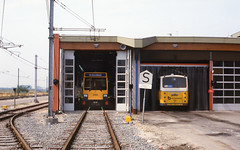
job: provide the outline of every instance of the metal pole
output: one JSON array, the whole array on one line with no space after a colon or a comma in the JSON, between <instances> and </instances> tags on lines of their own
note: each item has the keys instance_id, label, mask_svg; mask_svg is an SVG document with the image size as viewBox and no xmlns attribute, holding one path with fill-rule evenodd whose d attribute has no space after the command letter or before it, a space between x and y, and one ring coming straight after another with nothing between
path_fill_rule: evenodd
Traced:
<instances>
[{"instance_id":1,"label":"metal pole","mask_svg":"<svg viewBox=\"0 0 240 150\"><path fill-rule=\"evenodd\" d=\"M16 88L13 88L14 94L14 108L16 108Z\"/></svg>"},{"instance_id":2,"label":"metal pole","mask_svg":"<svg viewBox=\"0 0 240 150\"><path fill-rule=\"evenodd\" d=\"M1 28L1 35L0 39L1 37L0 41L3 42L3 36L2 38L3 30L3 26L4 16L5 4L5 0L3 2L3 8L2 15Z\"/></svg>"},{"instance_id":3,"label":"metal pole","mask_svg":"<svg viewBox=\"0 0 240 150\"><path fill-rule=\"evenodd\" d=\"M35 95L34 102L37 103L38 103L37 96L37 55L35 55Z\"/></svg>"},{"instance_id":4,"label":"metal pole","mask_svg":"<svg viewBox=\"0 0 240 150\"><path fill-rule=\"evenodd\" d=\"M146 89L144 89L144 95L143 100L143 104L142 117L142 123L144 123L144 118L145 104L145 99L146 93Z\"/></svg>"},{"instance_id":5,"label":"metal pole","mask_svg":"<svg viewBox=\"0 0 240 150\"><path fill-rule=\"evenodd\" d=\"M18 70L18 83L17 87L18 97L19 95L19 91L20 93L19 88L19 67Z\"/></svg>"},{"instance_id":6,"label":"metal pole","mask_svg":"<svg viewBox=\"0 0 240 150\"><path fill-rule=\"evenodd\" d=\"M49 104L48 107L48 116L53 116L52 107L52 98L53 92L52 88L53 82L53 37L54 39L53 34L53 24L54 8L54 0L50 0L50 9L49 26L49 89L48 104Z\"/></svg>"},{"instance_id":7,"label":"metal pole","mask_svg":"<svg viewBox=\"0 0 240 150\"><path fill-rule=\"evenodd\" d=\"M46 77L46 93L48 90L48 77Z\"/></svg>"},{"instance_id":8,"label":"metal pole","mask_svg":"<svg viewBox=\"0 0 240 150\"><path fill-rule=\"evenodd\" d=\"M138 79L139 81L138 76L138 59L139 55L138 57L139 53L139 49L138 47L136 54L135 65L136 69L135 67L136 73L135 77L136 75L135 79L136 78L135 85L136 89L135 87L135 108L137 113L137 109L138 97Z\"/></svg>"},{"instance_id":9,"label":"metal pole","mask_svg":"<svg viewBox=\"0 0 240 150\"><path fill-rule=\"evenodd\" d=\"M129 71L129 80L130 84L128 84L132 86L132 78L131 80L132 76L132 65L131 67L132 64L131 59L132 55L131 57L132 50L130 48L129 53L129 68L130 66ZM132 114L131 116L132 112L132 87L129 87L129 103L130 117L132 117Z\"/></svg>"}]
</instances>

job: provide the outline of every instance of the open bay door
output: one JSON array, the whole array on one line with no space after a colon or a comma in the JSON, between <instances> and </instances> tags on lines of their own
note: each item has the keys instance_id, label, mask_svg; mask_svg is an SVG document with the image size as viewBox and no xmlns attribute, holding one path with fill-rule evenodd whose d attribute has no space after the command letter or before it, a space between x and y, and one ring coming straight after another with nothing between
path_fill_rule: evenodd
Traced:
<instances>
[{"instance_id":1,"label":"open bay door","mask_svg":"<svg viewBox=\"0 0 240 150\"><path fill-rule=\"evenodd\" d=\"M64 51L64 61L63 63L64 77L63 81L64 80L63 86L64 88L63 92L64 96L64 111L74 111L74 88L75 82L74 84L75 78L74 73L75 67L74 69L75 64L74 57L74 51Z\"/></svg>"},{"instance_id":2,"label":"open bay door","mask_svg":"<svg viewBox=\"0 0 240 150\"><path fill-rule=\"evenodd\" d=\"M128 51L117 51L116 68L116 110L119 111L128 111L129 109L129 75L128 56Z\"/></svg>"}]
</instances>

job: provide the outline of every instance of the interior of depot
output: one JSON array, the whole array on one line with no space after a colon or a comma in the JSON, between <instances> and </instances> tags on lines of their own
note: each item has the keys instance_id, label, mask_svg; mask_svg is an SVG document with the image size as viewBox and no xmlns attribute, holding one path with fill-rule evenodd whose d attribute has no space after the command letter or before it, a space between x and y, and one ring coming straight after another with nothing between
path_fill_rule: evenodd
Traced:
<instances>
[{"instance_id":1,"label":"interior of depot","mask_svg":"<svg viewBox=\"0 0 240 150\"><path fill-rule=\"evenodd\" d=\"M208 93L209 81L209 65L210 53L206 51L151 51L141 51L141 63L140 72L147 70L153 73L153 79L152 90L147 90L146 95L146 99L149 99L146 101L145 108L147 110L182 110L186 111L193 110L209 110L209 97ZM158 92L160 88L160 76L171 75L169 74L179 75L183 75L188 77L188 89L189 101L187 106L172 106L168 107L159 105L159 99ZM143 99L143 90L140 90L140 99ZM142 109L142 100L140 106Z\"/></svg>"},{"instance_id":2,"label":"interior of depot","mask_svg":"<svg viewBox=\"0 0 240 150\"><path fill-rule=\"evenodd\" d=\"M81 91L83 80L83 73L86 72L105 72L107 73L108 81L108 94L109 102L109 107L106 108L109 109L115 109L115 92L114 94L115 85L116 79L115 81L116 75L116 51L75 51L75 84L76 90L74 110L86 109L87 108L82 105L80 98L81 98ZM92 109L102 109L100 108L93 108L92 106Z\"/></svg>"},{"instance_id":3,"label":"interior of depot","mask_svg":"<svg viewBox=\"0 0 240 150\"><path fill-rule=\"evenodd\" d=\"M142 64L141 67L141 71L147 70L153 73L153 79L152 90L147 90L146 97L147 101L145 105L145 109L148 110L186 110L184 111L193 110L208 110L209 106L208 87L208 70L209 72L208 64L180 64L182 63L175 64L171 64L171 63L166 65L161 63L159 64ZM174 106L176 107L170 106L160 106L159 103L159 99L158 92L160 88L160 76L170 75L170 74L187 76L188 80L188 97L189 97L188 101L189 101L187 106ZM141 90L141 99L143 96L143 90Z\"/></svg>"},{"instance_id":4,"label":"interior of depot","mask_svg":"<svg viewBox=\"0 0 240 150\"><path fill-rule=\"evenodd\" d=\"M240 104L240 77L239 79L240 69L239 52L223 52L215 51L217 52L203 51L150 51L141 51L141 63L140 72L147 70L153 73L153 79L152 90L147 90L146 95L147 100L145 106L146 110L182 110L186 111L203 110L209 110L209 76L209 61L212 60L213 62L212 78L213 84L211 84L212 88L214 91L212 99L213 110L237 110L239 109L237 104ZM160 76L168 75L173 74L184 75L188 77L189 93L189 105L184 107L165 107L159 106L159 102L158 93L159 88ZM143 90L140 90L140 109L142 109Z\"/></svg>"}]
</instances>

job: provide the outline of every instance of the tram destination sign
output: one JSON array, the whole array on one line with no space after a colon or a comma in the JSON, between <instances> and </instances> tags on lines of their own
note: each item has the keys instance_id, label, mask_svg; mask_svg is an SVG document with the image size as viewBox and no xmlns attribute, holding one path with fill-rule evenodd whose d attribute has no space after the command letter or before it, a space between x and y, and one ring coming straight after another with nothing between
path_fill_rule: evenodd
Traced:
<instances>
[{"instance_id":1,"label":"tram destination sign","mask_svg":"<svg viewBox=\"0 0 240 150\"><path fill-rule=\"evenodd\" d=\"M147 70L144 71L140 73L139 84L139 88L144 89L152 89L152 82L153 74Z\"/></svg>"}]
</instances>

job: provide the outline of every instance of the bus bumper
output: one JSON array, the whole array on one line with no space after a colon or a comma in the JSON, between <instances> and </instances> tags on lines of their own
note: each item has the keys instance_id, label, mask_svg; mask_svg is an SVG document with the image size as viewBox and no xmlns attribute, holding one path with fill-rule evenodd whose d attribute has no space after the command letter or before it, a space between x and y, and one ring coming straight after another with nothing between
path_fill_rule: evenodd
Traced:
<instances>
[{"instance_id":1,"label":"bus bumper","mask_svg":"<svg viewBox=\"0 0 240 150\"><path fill-rule=\"evenodd\" d=\"M100 108L107 109L109 106L109 100L81 100L81 103L82 107L87 108L87 110L90 106L90 109L102 109Z\"/></svg>"},{"instance_id":2,"label":"bus bumper","mask_svg":"<svg viewBox=\"0 0 240 150\"><path fill-rule=\"evenodd\" d=\"M188 103L160 103L160 106L188 106Z\"/></svg>"}]
</instances>

